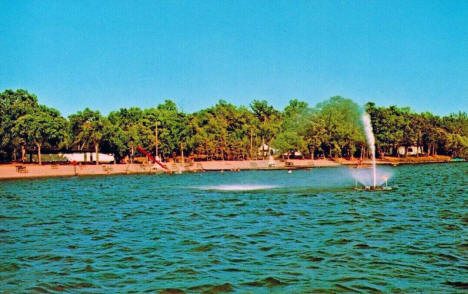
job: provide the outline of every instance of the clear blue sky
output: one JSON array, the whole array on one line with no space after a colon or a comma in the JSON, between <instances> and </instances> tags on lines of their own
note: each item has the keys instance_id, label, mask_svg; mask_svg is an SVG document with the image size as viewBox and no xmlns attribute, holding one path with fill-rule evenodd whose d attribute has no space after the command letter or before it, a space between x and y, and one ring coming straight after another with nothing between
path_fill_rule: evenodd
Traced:
<instances>
[{"instance_id":1,"label":"clear blue sky","mask_svg":"<svg viewBox=\"0 0 468 294\"><path fill-rule=\"evenodd\" d=\"M342 95L362 104L370 100L382 105L408 106L417 111L430 111L443 115L461 110L468 111L468 1L178 1L14 1L0 0L0 90L23 88L38 95L41 103L57 108L66 116L88 106L104 113L124 107L137 106L145 108L154 106L166 99L172 99L187 113L213 105L221 98L238 105L247 105L254 99L264 99L281 109L294 97L313 104L335 95Z\"/></svg>"}]
</instances>

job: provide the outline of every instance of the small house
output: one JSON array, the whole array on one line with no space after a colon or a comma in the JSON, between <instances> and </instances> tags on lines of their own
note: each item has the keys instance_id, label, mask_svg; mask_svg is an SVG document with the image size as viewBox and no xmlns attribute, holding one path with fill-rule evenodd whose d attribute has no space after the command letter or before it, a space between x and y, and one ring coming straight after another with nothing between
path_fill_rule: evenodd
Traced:
<instances>
[{"instance_id":1,"label":"small house","mask_svg":"<svg viewBox=\"0 0 468 294\"><path fill-rule=\"evenodd\" d=\"M407 149L407 155L416 155L421 154L423 153L423 149L422 147L412 146L408 146ZM401 156L405 156L405 146L399 146L398 151L398 152Z\"/></svg>"},{"instance_id":2,"label":"small house","mask_svg":"<svg viewBox=\"0 0 468 294\"><path fill-rule=\"evenodd\" d=\"M278 153L278 150L272 147L267 145L268 144L264 144L258 148L258 155L260 156L264 156L264 157L276 154Z\"/></svg>"}]
</instances>

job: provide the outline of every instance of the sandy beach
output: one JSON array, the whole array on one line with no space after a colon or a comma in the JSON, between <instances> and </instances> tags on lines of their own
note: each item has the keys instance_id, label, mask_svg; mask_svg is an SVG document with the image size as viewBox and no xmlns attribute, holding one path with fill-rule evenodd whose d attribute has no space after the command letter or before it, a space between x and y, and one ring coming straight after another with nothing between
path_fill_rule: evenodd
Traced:
<instances>
[{"instance_id":1,"label":"sandy beach","mask_svg":"<svg viewBox=\"0 0 468 294\"><path fill-rule=\"evenodd\" d=\"M55 164L46 164L42 165L13 163L0 165L0 179L10 179L52 177L81 176L93 176L123 174L173 173L190 172L218 171L259 170L290 169L296 169L345 166L355 166L359 165L359 160L353 160L339 159L333 160L327 159L309 160L305 159L301 160L296 159L294 160L281 161L277 160L273 164L268 160L223 161L210 161L187 163L166 163L169 170L165 170L158 166L151 164L111 164L89 165ZM382 160L378 160L376 164L383 165L414 164L420 163L443 162L448 162L452 159L446 156L435 156L433 157L406 158L386 158ZM364 166L370 166L371 160L366 160L360 163Z\"/></svg>"}]
</instances>

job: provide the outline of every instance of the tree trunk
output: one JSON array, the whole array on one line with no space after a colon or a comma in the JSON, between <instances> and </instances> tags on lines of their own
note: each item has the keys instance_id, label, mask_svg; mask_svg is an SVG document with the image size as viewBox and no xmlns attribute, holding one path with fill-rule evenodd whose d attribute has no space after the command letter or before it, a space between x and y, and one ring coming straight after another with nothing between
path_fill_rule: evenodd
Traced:
<instances>
[{"instance_id":1,"label":"tree trunk","mask_svg":"<svg viewBox=\"0 0 468 294\"><path fill-rule=\"evenodd\" d=\"M38 150L38 161L39 165L42 165L41 150L41 144L36 143L36 145L38 149L37 152Z\"/></svg>"},{"instance_id":2,"label":"tree trunk","mask_svg":"<svg viewBox=\"0 0 468 294\"><path fill-rule=\"evenodd\" d=\"M16 155L17 151L15 147L13 150L12 157L13 161L16 161Z\"/></svg>"},{"instance_id":3,"label":"tree trunk","mask_svg":"<svg viewBox=\"0 0 468 294\"><path fill-rule=\"evenodd\" d=\"M404 157L406 158L408 154L408 146L405 146L405 152Z\"/></svg>"},{"instance_id":4,"label":"tree trunk","mask_svg":"<svg viewBox=\"0 0 468 294\"><path fill-rule=\"evenodd\" d=\"M23 145L21 145L21 162L22 162L24 163L26 159L25 160L26 154L25 146Z\"/></svg>"},{"instance_id":5,"label":"tree trunk","mask_svg":"<svg viewBox=\"0 0 468 294\"><path fill-rule=\"evenodd\" d=\"M184 143L180 143L181 155L182 164L184 164L185 160L184 159L183 144Z\"/></svg>"},{"instance_id":6,"label":"tree trunk","mask_svg":"<svg viewBox=\"0 0 468 294\"><path fill-rule=\"evenodd\" d=\"M265 157L265 151L264 147L265 143L264 137L262 135L262 158L264 161Z\"/></svg>"},{"instance_id":7,"label":"tree trunk","mask_svg":"<svg viewBox=\"0 0 468 294\"><path fill-rule=\"evenodd\" d=\"M96 165L99 165L99 143L95 142L95 147L96 161Z\"/></svg>"}]
</instances>

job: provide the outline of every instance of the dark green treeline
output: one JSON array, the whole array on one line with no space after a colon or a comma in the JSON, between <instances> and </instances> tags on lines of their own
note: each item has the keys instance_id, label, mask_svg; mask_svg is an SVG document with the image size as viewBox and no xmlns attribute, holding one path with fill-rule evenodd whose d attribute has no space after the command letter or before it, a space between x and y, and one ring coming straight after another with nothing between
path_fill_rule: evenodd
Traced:
<instances>
[{"instance_id":1,"label":"dark green treeline","mask_svg":"<svg viewBox=\"0 0 468 294\"><path fill-rule=\"evenodd\" d=\"M270 151L259 152L259 148L275 148L281 154L292 154L297 151L307 158L322 157L357 157L368 153L361 123L362 108L350 99L335 96L312 107L303 101L291 100L282 112L264 101L255 100L247 107L237 107L221 99L215 106L189 114L180 111L174 102L168 100L154 108L142 109L136 107L119 109L106 116L87 108L65 118L55 109L39 104L37 97L24 90L6 90L0 94L0 160L4 162L24 160L27 153L36 152L40 161L41 153L88 151L111 153L119 160L127 155L131 158L137 154L136 147L140 145L152 153L156 152L164 159L173 158L182 154L199 159L258 159ZM379 107L369 101L364 110L370 114L376 139L377 155L397 155L397 147L419 146L429 155L441 154L456 157L468 157L468 115L464 112L441 117L428 113L414 113L407 107Z\"/></svg>"}]
</instances>

